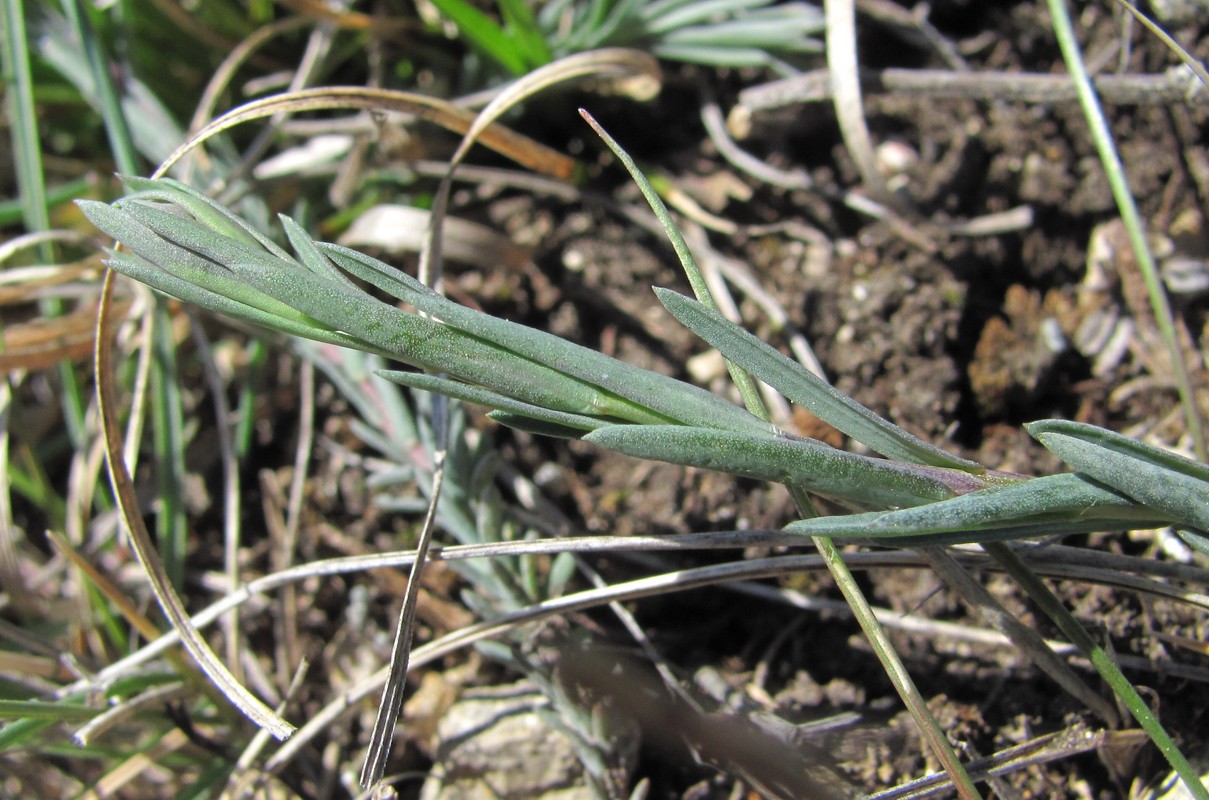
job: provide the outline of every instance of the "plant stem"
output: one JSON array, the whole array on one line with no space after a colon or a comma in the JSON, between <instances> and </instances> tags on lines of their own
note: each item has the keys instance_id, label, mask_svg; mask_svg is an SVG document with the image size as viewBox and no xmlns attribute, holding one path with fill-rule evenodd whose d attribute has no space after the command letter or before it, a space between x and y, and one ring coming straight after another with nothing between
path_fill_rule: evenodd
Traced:
<instances>
[{"instance_id":1,"label":"plant stem","mask_svg":"<svg viewBox=\"0 0 1209 800\"><path fill-rule=\"evenodd\" d=\"M1085 67L1068 11L1064 0L1048 0L1054 31L1068 69L1078 91L1078 96L1122 219L1127 231L1145 283L1157 324L1170 357L1174 379L1196 455L1202 461L1209 460L1209 456L1201 416L1176 334L1174 318L1143 228L1143 224L1095 90Z\"/></svg>"},{"instance_id":2,"label":"plant stem","mask_svg":"<svg viewBox=\"0 0 1209 800\"><path fill-rule=\"evenodd\" d=\"M981 797L971 778L918 690L869 604L844 561L838 548L830 537L817 536L812 539L890 680L920 728L924 738L951 778L959 796L966 800ZM804 492L791 486L795 502L799 502L799 495L808 502Z\"/></svg>"},{"instance_id":3,"label":"plant stem","mask_svg":"<svg viewBox=\"0 0 1209 800\"><path fill-rule=\"evenodd\" d=\"M1192 795L1201 800L1209 800L1209 793L1196 772L1162 726L1158 719L1134 687L1124 676L1115 662L1103 648L1099 646L1052 592L1011 547L1004 543L985 543L981 546L1016 579L1036 603L1078 648L1110 686L1187 786Z\"/></svg>"}]
</instances>

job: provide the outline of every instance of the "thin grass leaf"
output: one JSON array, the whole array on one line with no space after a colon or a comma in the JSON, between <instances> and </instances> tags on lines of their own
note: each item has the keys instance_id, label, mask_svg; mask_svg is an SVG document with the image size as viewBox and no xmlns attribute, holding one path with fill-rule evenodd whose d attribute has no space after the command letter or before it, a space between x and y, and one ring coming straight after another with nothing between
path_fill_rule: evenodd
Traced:
<instances>
[{"instance_id":1,"label":"thin grass leaf","mask_svg":"<svg viewBox=\"0 0 1209 800\"><path fill-rule=\"evenodd\" d=\"M29 32L26 27L23 3L10 0L3 3L0 48L5 76L9 86L8 106L17 183L26 230L32 233L50 230L50 224L37 113L34 95L34 79L30 61ZM85 395L73 365L64 359L56 366L62 386L60 403L68 433L75 448L84 448L87 440L85 420ZM65 310L62 300L50 299L40 303L42 313L48 317L59 317ZM54 249L47 243L38 247L39 256L48 262L54 260Z\"/></svg>"},{"instance_id":2,"label":"thin grass leaf","mask_svg":"<svg viewBox=\"0 0 1209 800\"><path fill-rule=\"evenodd\" d=\"M493 20L473 6L463 0L432 0L432 4L458 28L459 32L469 44L497 62L511 73L518 76L524 74L528 66L522 53L505 30Z\"/></svg>"},{"instance_id":3,"label":"thin grass leaf","mask_svg":"<svg viewBox=\"0 0 1209 800\"><path fill-rule=\"evenodd\" d=\"M1178 340L1171 306L1146 235L1145 228L1097 93L1086 68L1065 0L1047 0L1053 28L1069 74L1075 84L1081 106L1128 237L1145 284L1153 313L1172 367L1173 376L1195 453L1201 460L1209 460L1209 443L1206 439L1202 417Z\"/></svg>"},{"instance_id":4,"label":"thin grass leaf","mask_svg":"<svg viewBox=\"0 0 1209 800\"><path fill-rule=\"evenodd\" d=\"M426 289L424 293L411 287L422 285L381 262L340 246L323 243L323 247L338 265L389 292L391 285L412 289L398 298L471 336L493 342L501 348L524 357L597 388L596 396L579 408L559 407L562 411L620 418L655 424L677 421L682 424L732 428L754 432L768 432L772 428L735 405L700 388L625 363L539 330L531 329L466 308ZM459 374L465 379L486 385L485 381ZM373 273L387 276L388 282L380 282Z\"/></svg>"},{"instance_id":5,"label":"thin grass leaf","mask_svg":"<svg viewBox=\"0 0 1209 800\"><path fill-rule=\"evenodd\" d=\"M809 37L806 33L810 26L795 26L792 20L770 19L766 20L737 20L718 25L683 28L667 34L658 45L662 47L673 46L710 46L728 49L750 48L770 51L799 53L820 52L823 46L821 41Z\"/></svg>"},{"instance_id":6,"label":"thin grass leaf","mask_svg":"<svg viewBox=\"0 0 1209 800\"><path fill-rule=\"evenodd\" d=\"M1096 426L1061 420L1043 420L1024 425L1028 432L1044 446L1075 469L1179 523L1209 532L1209 469L1204 465Z\"/></svg>"},{"instance_id":7,"label":"thin grass leaf","mask_svg":"<svg viewBox=\"0 0 1209 800\"><path fill-rule=\"evenodd\" d=\"M728 20L740 15L749 10L767 6L771 0L704 0L700 2L679 2L672 4L649 4L638 16L644 23L643 28L644 32L651 35L661 35L695 25L700 25L720 18Z\"/></svg>"},{"instance_id":8,"label":"thin grass leaf","mask_svg":"<svg viewBox=\"0 0 1209 800\"><path fill-rule=\"evenodd\" d=\"M1164 515L1138 505L1128 498L1082 475L1067 473L1013 482L965 494L939 502L898 510L806 519L785 526L786 531L815 536L855 538L865 541L905 547L985 541L1004 538L1021 539L1040 536L1156 527L1171 523Z\"/></svg>"},{"instance_id":9,"label":"thin grass leaf","mask_svg":"<svg viewBox=\"0 0 1209 800\"><path fill-rule=\"evenodd\" d=\"M46 206L49 211L65 203L69 202L91 190L95 182L92 176L88 176L49 186L46 189ZM6 226L13 226L24 223L24 206L20 197L15 199L0 201L0 225Z\"/></svg>"},{"instance_id":10,"label":"thin grass leaf","mask_svg":"<svg viewBox=\"0 0 1209 800\"><path fill-rule=\"evenodd\" d=\"M55 724L53 720L43 717L38 718L22 718L16 719L0 728L0 752L22 745L33 747L37 734Z\"/></svg>"},{"instance_id":11,"label":"thin grass leaf","mask_svg":"<svg viewBox=\"0 0 1209 800\"><path fill-rule=\"evenodd\" d=\"M987 472L981 465L952 455L916 437L889 422L840 392L797 363L758 338L701 304L670 290L656 287L654 291L661 302L675 318L727 357L824 421L884 456L909 462L979 474Z\"/></svg>"},{"instance_id":12,"label":"thin grass leaf","mask_svg":"<svg viewBox=\"0 0 1209 800\"><path fill-rule=\"evenodd\" d=\"M551 62L553 58L544 36L533 13L530 3L525 0L499 0L500 11L513 41L530 68L540 67Z\"/></svg>"},{"instance_id":13,"label":"thin grass leaf","mask_svg":"<svg viewBox=\"0 0 1209 800\"><path fill-rule=\"evenodd\" d=\"M30 39L25 24L24 3L8 0L2 4L3 26L2 54L4 71L8 84L7 103L13 150L13 160L25 228L30 232L50 230L50 225L42 165L41 146L38 131L38 117L34 100L34 82L30 63L29 44ZM50 258L48 251L43 256L48 262Z\"/></svg>"},{"instance_id":14,"label":"thin grass leaf","mask_svg":"<svg viewBox=\"0 0 1209 800\"><path fill-rule=\"evenodd\" d=\"M75 703L63 702L24 701L0 699L0 719L24 719L71 723L91 719L99 713L97 709Z\"/></svg>"},{"instance_id":15,"label":"thin grass leaf","mask_svg":"<svg viewBox=\"0 0 1209 800\"><path fill-rule=\"evenodd\" d=\"M99 47L100 39L93 30L88 7L80 0L65 0L63 6L74 29L77 41L82 48L89 69L112 152L122 173L137 174L138 168L132 136L119 94L112 80L112 74Z\"/></svg>"},{"instance_id":16,"label":"thin grass leaf","mask_svg":"<svg viewBox=\"0 0 1209 800\"><path fill-rule=\"evenodd\" d=\"M816 494L861 505L881 507L912 506L950 498L961 492L981 489L986 485L964 472L949 471L847 453L809 439L749 434L692 427L647 425L641 426L608 426L584 435L584 440L636 457L711 469L737 475L799 486Z\"/></svg>"},{"instance_id":17,"label":"thin grass leaf","mask_svg":"<svg viewBox=\"0 0 1209 800\"><path fill-rule=\"evenodd\" d=\"M524 415L503 411L492 411L487 414L488 418L502 425L535 435L553 438L570 439L581 439L585 431L580 427L572 427Z\"/></svg>"},{"instance_id":18,"label":"thin grass leaf","mask_svg":"<svg viewBox=\"0 0 1209 800\"><path fill-rule=\"evenodd\" d=\"M608 425L609 423L595 417L556 411L517 401L510 397L475 386L428 374L388 370L377 370L376 374L394 383L416 389L438 393L454 399L504 411L510 414L576 431L577 437L585 431L591 431Z\"/></svg>"},{"instance_id":19,"label":"thin grass leaf","mask_svg":"<svg viewBox=\"0 0 1209 800\"><path fill-rule=\"evenodd\" d=\"M1177 54L1183 63L1192 70L1204 86L1209 87L1209 70L1185 48L1158 25L1144 14L1135 6L1125 0L1116 0L1117 4L1126 8L1145 27L1173 52Z\"/></svg>"},{"instance_id":20,"label":"thin grass leaf","mask_svg":"<svg viewBox=\"0 0 1209 800\"><path fill-rule=\"evenodd\" d=\"M693 255L662 200L647 177L621 145L600 126L593 117L581 108L581 115L610 149L625 168L643 195L661 225L681 264L683 270L697 299L703 304L716 309L716 303L711 294L706 281ZM746 407L751 413L764 420L769 418L753 379L746 371L732 361L727 360L728 371Z\"/></svg>"}]
</instances>

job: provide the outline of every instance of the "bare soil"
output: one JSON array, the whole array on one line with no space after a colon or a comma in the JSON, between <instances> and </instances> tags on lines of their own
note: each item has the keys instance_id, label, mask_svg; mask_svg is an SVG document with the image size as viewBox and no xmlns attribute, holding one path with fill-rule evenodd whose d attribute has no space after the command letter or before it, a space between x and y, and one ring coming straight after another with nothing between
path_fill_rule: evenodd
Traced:
<instances>
[{"instance_id":1,"label":"bare soil","mask_svg":"<svg viewBox=\"0 0 1209 800\"><path fill-rule=\"evenodd\" d=\"M1063 466L1025 434L1020 423L1050 417L1077 419L1172 445L1186 441L1177 398L1109 193L1081 111L1074 103L1039 105L1007 100L938 100L871 92L865 99L866 122L889 164L905 210L891 219L872 219L838 199L861 184L828 103L757 112L739 146L778 170L806 172L816 189L783 188L744 175L722 157L700 122L700 106L712 98L727 112L766 73L670 67L662 95L649 103L566 94L532 103L508 124L593 165L582 195L573 202L489 187L459 188L454 212L505 232L532 256L526 263L493 271L448 265L449 293L458 300L582 343L634 364L727 391L723 373L693 359L707 348L659 307L650 286L688 290L667 242L626 213L646 214L640 196L574 112L582 104L647 168L734 229L702 231L710 256L741 263L783 307L837 388L919 436L993 468L1040 476ZM645 600L629 606L657 651L709 712L725 712L801 746L794 752L863 792L879 791L936 769L853 620L834 608L807 611L718 587ZM543 439L502 428L474 411L472 424L498 447L502 463L535 480L574 533L655 534L781 527L795 518L785 490L709 472L633 461L578 442ZM1209 104L1204 91L1186 104L1106 107L1133 190L1166 270L1190 275L1174 299L1202 404L1208 413L1206 290L1194 281L1209 256ZM985 756L1045 733L1102 728L1102 723L1011 650L931 632L894 633L908 668L965 757ZM1065 602L1111 651L1143 657L1154 669L1128 671L1188 753L1205 756L1209 687L1172 666L1204 671L1204 612L1116 588L1054 581ZM300 719L385 662L404 574L381 570L367 578L312 581L291 653L306 653L315 665L294 703ZM376 456L353 434L350 404L321 380L318 448L304 510L307 558L398 548L409 525L375 506L360 460ZM452 769L466 730L437 731L458 696L506 705L530 694L514 672L461 652L413 675L408 720L391 769ZM1042 3L934 0L929 20L975 71L1065 72ZM620 788L648 778L651 799L761 797L756 778L703 746L696 753L634 709L621 709L608 730L622 741ZM1012 772L994 790L999 797L1116 798L1160 777L1167 769L1150 747L1118 734L1112 747ZM297 366L281 357L257 413L260 474L250 477L245 512L263 530L263 516L282 515L292 469ZM1105 72L1160 74L1178 61L1165 47L1108 3L1081 4L1077 23L1088 60ZM982 626L929 570L885 568L860 575L874 604L940 622ZM618 655L619 673L645 687L642 668L623 660L638 650L612 614L598 610L557 622L526 640L537 658L557 658L552 642L583 639ZM933 47L862 15L860 53L865 68L950 68ZM468 623L460 577L434 563L420 608L420 642ZM589 561L611 582L718 559L718 555L664 556L658 564L614 557ZM1116 553L1167 558L1154 535L1121 533L1065 542ZM988 573L979 577L1008 608L1049 636L1058 634L1007 579ZM955 235L954 226L1024 206L1031 208L1031 224L992 235ZM213 534L189 556L200 572L221 562L221 525L214 508L196 526ZM1172 26L1172 34L1199 59L1209 62L1209 24L1195 18ZM788 342L755 303L735 292L746 326L780 348ZM508 728L513 749L526 725L555 763L566 756L539 714ZM778 587L823 600L841 599L827 577L808 572ZM337 750L352 764L367 732L354 726L354 740L312 744L315 765ZM800 412L783 424L843 448L853 443ZM496 796L574 798L575 782L552 777L543 787ZM364 625L349 625L351 594L364 581L371 590ZM214 475L214 450L202 436L191 469ZM582 676L582 700L603 706L610 687ZM299 793L315 784L304 766L284 776ZM795 727L839 714L850 715L820 734ZM258 647L278 634L266 623L244 635ZM254 544L248 562L264 567L271 543ZM418 780L401 785L404 796L420 797ZM464 784L452 797L484 797Z\"/></svg>"},{"instance_id":2,"label":"bare soil","mask_svg":"<svg viewBox=\"0 0 1209 800\"><path fill-rule=\"evenodd\" d=\"M638 110L623 101L584 100L622 145L739 230L707 233L712 250L750 266L762 286L781 301L837 387L907 429L994 468L1039 475L1061 469L1060 463L1028 438L1019 424L1044 417L1074 418L1175 444L1182 432L1176 394L1154 345L1153 321L1136 293L1136 268L1114 225L1114 205L1078 106L869 95L864 103L873 139L907 154L899 185L910 206L907 228L868 218L817 192L779 188L737 174L701 129L697 109L709 92L726 110L754 76L683 69L672 74L660 100ZM840 712L855 712L858 721L819 739L865 792L890 786L931 767L885 678L849 618L806 613L714 589L640 603L634 609L650 638L685 680L700 668L717 669L738 695L795 723ZM533 249L533 265L519 274L462 276L463 292L490 310L558 333L642 366L687 378L686 365L704 346L662 313L647 286L686 288L665 242L619 215L615 203L641 204L610 159L602 158L590 185L608 199L571 208L551 200L516 198L468 205ZM531 475L551 461L562 469L543 487L580 530L627 534L777 527L793 517L784 491L704 472L635 462L585 446L493 431L506 458ZM928 635L897 634L907 665L956 738L982 756L1035 735L1098 722L1012 652ZM1209 249L1204 223L1207 106L1106 106L1132 188L1164 261L1204 258ZM1113 648L1151 658L1159 673L1132 673L1191 752L1203 750L1205 685L1164 674L1161 663L1204 661L1153 636L1156 631L1196 637L1204 616L1116 589L1061 583L1055 585L1082 620ZM1063 65L1038 3L935 3L931 19L975 69L1060 74ZM741 147L784 170L806 170L818 186L836 194L860 183L828 105L819 104L757 115ZM1166 769L1148 748L1131 745L1016 772L996 790L1002 797L1120 797ZM1104 5L1080 9L1084 52L1105 70L1151 74L1176 63L1162 45ZM867 590L877 604L946 621L974 622L929 571L889 569L867 575ZM651 797L733 797L743 778L645 748L635 775L652 777ZM946 66L868 20L860 52L870 68ZM1174 297L1204 401L1206 315L1202 294ZM947 234L945 226L1022 206L1032 208L1032 224L1002 234L972 237ZM1131 321L1134 333L1115 357L1087 341L1094 316ZM1114 552L1156 554L1154 537L1114 535L1081 542ZM1023 618L1054 634L1004 578L987 577L989 587ZM1200 58L1209 57L1204 25L1176 28L1176 37ZM751 230L754 226L790 222L822 234L822 240ZM573 118L568 102L567 146L599 149ZM784 345L753 304L740 304L754 331ZM791 587L835 599L828 581L807 575ZM602 567L613 580L642 572L613 560ZM617 624L604 614L574 622L613 631ZM804 432L830 436L802 417ZM531 113L547 122L553 103Z\"/></svg>"}]
</instances>

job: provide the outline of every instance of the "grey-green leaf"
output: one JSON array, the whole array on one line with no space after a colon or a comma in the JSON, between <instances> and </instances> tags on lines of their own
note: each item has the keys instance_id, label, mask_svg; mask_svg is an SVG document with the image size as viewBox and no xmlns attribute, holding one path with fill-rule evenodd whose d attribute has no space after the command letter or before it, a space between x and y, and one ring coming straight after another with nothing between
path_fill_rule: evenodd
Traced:
<instances>
[{"instance_id":1,"label":"grey-green leaf","mask_svg":"<svg viewBox=\"0 0 1209 800\"><path fill-rule=\"evenodd\" d=\"M412 388L440 393L455 399L503 411L576 431L576 436L611 423L593 417L557 411L522 402L498 393L472 385L429 374L387 370L377 370L376 374L395 383Z\"/></svg>"},{"instance_id":2,"label":"grey-green leaf","mask_svg":"<svg viewBox=\"0 0 1209 800\"><path fill-rule=\"evenodd\" d=\"M844 395L797 363L716 312L693 300L670 290L655 288L658 298L673 316L729 359L837 429L889 458L979 474L986 472L981 465L952 455L912 435Z\"/></svg>"},{"instance_id":3,"label":"grey-green leaf","mask_svg":"<svg viewBox=\"0 0 1209 800\"><path fill-rule=\"evenodd\" d=\"M807 519L791 523L784 530L813 536L846 537L905 546L942 544L1153 527L1169 524L1170 520L1083 475L1068 473L1009 483L937 502L899 510Z\"/></svg>"},{"instance_id":4,"label":"grey-green leaf","mask_svg":"<svg viewBox=\"0 0 1209 800\"><path fill-rule=\"evenodd\" d=\"M1072 467L1146 506L1200 531L1209 531L1209 467L1096 426L1061 420L1042 420L1025 425L1030 434Z\"/></svg>"},{"instance_id":5,"label":"grey-green leaf","mask_svg":"<svg viewBox=\"0 0 1209 800\"><path fill-rule=\"evenodd\" d=\"M631 365L545 332L523 326L469 309L438 295L411 292L404 298L419 310L471 335L491 341L508 350L599 388L594 408L586 406L578 411L648 423L680 422L690 425L725 427L754 432L771 432L771 427L737 406L698 387ZM358 270L365 279L372 280L374 271L387 277L379 287L389 292L390 283L400 292L406 291L407 281L390 276L390 268L362 254L336 245L322 244L322 248L343 268Z\"/></svg>"},{"instance_id":6,"label":"grey-green leaf","mask_svg":"<svg viewBox=\"0 0 1209 800\"><path fill-rule=\"evenodd\" d=\"M958 493L982 488L985 484L965 473L873 458L840 451L812 440L784 436L762 435L680 426L610 426L586 434L585 440L631 456L717 470L731 474L796 485L823 496L871 507L912 506L952 497Z\"/></svg>"}]
</instances>

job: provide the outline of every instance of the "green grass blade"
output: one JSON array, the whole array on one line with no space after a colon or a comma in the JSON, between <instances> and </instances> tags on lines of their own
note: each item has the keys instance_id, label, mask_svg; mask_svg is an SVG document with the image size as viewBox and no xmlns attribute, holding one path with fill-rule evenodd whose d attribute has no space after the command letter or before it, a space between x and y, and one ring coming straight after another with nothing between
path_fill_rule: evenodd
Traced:
<instances>
[{"instance_id":1,"label":"green grass blade","mask_svg":"<svg viewBox=\"0 0 1209 800\"><path fill-rule=\"evenodd\" d=\"M0 728L0 752L23 745L32 746L31 742L38 733L55 724L53 720L42 717L36 718L23 717L12 721Z\"/></svg>"},{"instance_id":2,"label":"green grass blade","mask_svg":"<svg viewBox=\"0 0 1209 800\"><path fill-rule=\"evenodd\" d=\"M980 488L984 485L963 472L952 472L852 454L806 439L750 434L693 427L644 425L640 426L609 426L584 435L585 440L631 456L711 469L737 475L799 486L813 493L866 506L885 507L918 505L951 498L960 491Z\"/></svg>"},{"instance_id":3,"label":"green grass blade","mask_svg":"<svg viewBox=\"0 0 1209 800\"><path fill-rule=\"evenodd\" d=\"M50 227L45 185L43 176L41 149L33 91L34 87L28 43L29 35L26 27L22 0L3 0L3 66L8 90L7 103L14 153L14 164L25 227L29 232L47 231ZM49 251L44 251L42 257L48 262L52 260Z\"/></svg>"},{"instance_id":4,"label":"green grass blade","mask_svg":"<svg viewBox=\"0 0 1209 800\"><path fill-rule=\"evenodd\" d=\"M48 211L58 206L71 201L89 191L93 184L93 179L89 177L82 177L46 188L46 207ZM0 226L14 226L25 222L25 212L23 199L19 197L15 199L0 201Z\"/></svg>"},{"instance_id":5,"label":"green grass blade","mask_svg":"<svg viewBox=\"0 0 1209 800\"><path fill-rule=\"evenodd\" d=\"M975 473L986 472L981 465L954 456L916 437L889 422L840 392L790 358L709 308L673 291L657 287L654 293L675 318L730 359L824 421L882 455L909 462Z\"/></svg>"},{"instance_id":6,"label":"green grass blade","mask_svg":"<svg viewBox=\"0 0 1209 800\"><path fill-rule=\"evenodd\" d=\"M628 171L662 226L682 266L683 270L698 301L715 310L716 305L704 277L691 252L654 187L627 152L589 115L581 109L580 113ZM728 370L748 410L763 420L769 418L752 376L733 361L727 360Z\"/></svg>"},{"instance_id":7,"label":"green grass blade","mask_svg":"<svg viewBox=\"0 0 1209 800\"><path fill-rule=\"evenodd\" d=\"M0 719L14 719L47 720L55 722L77 722L91 719L100 713L98 709L74 703L6 700L0 700Z\"/></svg>"},{"instance_id":8,"label":"green grass blade","mask_svg":"<svg viewBox=\"0 0 1209 800\"><path fill-rule=\"evenodd\" d=\"M518 76L526 73L527 67L522 51L502 27L485 14L463 0L432 0L432 4L457 27L460 33L470 45L494 60L514 75Z\"/></svg>"},{"instance_id":9,"label":"green grass blade","mask_svg":"<svg viewBox=\"0 0 1209 800\"><path fill-rule=\"evenodd\" d=\"M3 41L0 50L9 91L8 107L12 129L15 168L23 218L28 232L40 232L50 230L50 224L34 93L34 84L28 44L30 40L21 0L6 0L3 4ZM83 448L86 442L84 393L71 362L61 362L57 370L62 384L61 405L68 433L76 448ZM53 317L63 313L63 303L58 300L48 300L40 304L42 314ZM48 245L38 247L39 256L49 263L54 262L54 249Z\"/></svg>"},{"instance_id":10,"label":"green grass blade","mask_svg":"<svg viewBox=\"0 0 1209 800\"><path fill-rule=\"evenodd\" d=\"M99 44L99 38L94 30L87 6L80 0L64 0L63 7L74 29L78 42L82 45L113 156L121 173L133 175L139 172L133 141L126 116Z\"/></svg>"},{"instance_id":11,"label":"green grass blade","mask_svg":"<svg viewBox=\"0 0 1209 800\"><path fill-rule=\"evenodd\" d=\"M527 0L499 0L501 15L516 47L520 50L526 63L530 69L542 66L551 62L554 58Z\"/></svg>"},{"instance_id":12,"label":"green grass blade","mask_svg":"<svg viewBox=\"0 0 1209 800\"><path fill-rule=\"evenodd\" d=\"M160 503L156 511L156 529L160 554L169 580L178 591L183 591L187 545L187 521L185 516L183 479L186 473L184 459L186 444L184 432L184 413L170 315L162 296L152 310L154 317L151 336L155 366L151 374L153 437L157 468L157 492Z\"/></svg>"},{"instance_id":13,"label":"green grass blade","mask_svg":"<svg viewBox=\"0 0 1209 800\"><path fill-rule=\"evenodd\" d=\"M1044 420L1025 425L1030 434L1075 469L1182 524L1209 532L1209 469L1204 465L1096 426L1060 420Z\"/></svg>"}]
</instances>

